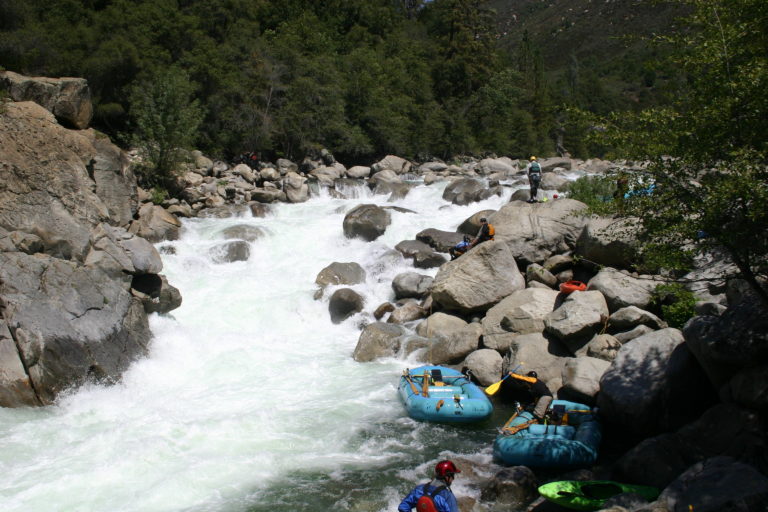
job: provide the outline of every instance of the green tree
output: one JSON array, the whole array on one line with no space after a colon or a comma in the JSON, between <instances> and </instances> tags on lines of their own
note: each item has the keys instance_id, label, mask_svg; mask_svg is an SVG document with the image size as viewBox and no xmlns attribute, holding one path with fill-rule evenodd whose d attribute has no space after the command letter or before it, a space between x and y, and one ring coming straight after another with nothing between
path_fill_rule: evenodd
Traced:
<instances>
[{"instance_id":1,"label":"green tree","mask_svg":"<svg viewBox=\"0 0 768 512\"><path fill-rule=\"evenodd\" d=\"M171 191L175 191L175 179L179 169L179 164L183 161L184 149L192 145L202 118L202 111L197 100L193 100L194 85L185 71L174 66L160 72L149 80L134 87L131 92L131 107L130 112L135 126L132 141L139 149L144 160L142 176L145 184Z\"/></svg>"},{"instance_id":2,"label":"green tree","mask_svg":"<svg viewBox=\"0 0 768 512\"><path fill-rule=\"evenodd\" d=\"M724 247L743 278L768 306L768 292L761 282L768 274L768 141L768 59L764 48L768 47L768 4L762 0L684 0L692 8L687 31L665 37L663 41L673 46L673 64L683 75L680 90L669 108L657 108L633 114L614 115L605 121L607 138L618 147L621 154L652 162L645 172L636 174L632 186L639 188L654 183L656 188L651 195L639 195L626 202L626 214L642 219L642 234L658 261L670 266L685 260L684 254Z\"/></svg>"}]
</instances>

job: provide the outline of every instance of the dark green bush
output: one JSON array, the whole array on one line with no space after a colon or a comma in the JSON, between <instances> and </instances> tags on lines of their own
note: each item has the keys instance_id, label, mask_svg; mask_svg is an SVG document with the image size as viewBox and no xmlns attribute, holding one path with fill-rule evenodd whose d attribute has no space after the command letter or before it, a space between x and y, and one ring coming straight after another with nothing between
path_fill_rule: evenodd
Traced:
<instances>
[{"instance_id":1,"label":"dark green bush","mask_svg":"<svg viewBox=\"0 0 768 512\"><path fill-rule=\"evenodd\" d=\"M680 283L671 283L660 285L653 291L654 303L660 307L662 318L667 322L670 327L681 328L689 319L695 315L695 307L696 299L692 292L686 289Z\"/></svg>"},{"instance_id":2,"label":"dark green bush","mask_svg":"<svg viewBox=\"0 0 768 512\"><path fill-rule=\"evenodd\" d=\"M568 197L582 202L588 205L591 211L601 214L609 213L615 210L614 198L614 194L616 190L616 181L614 176L583 176L570 184L568 191Z\"/></svg>"}]
</instances>

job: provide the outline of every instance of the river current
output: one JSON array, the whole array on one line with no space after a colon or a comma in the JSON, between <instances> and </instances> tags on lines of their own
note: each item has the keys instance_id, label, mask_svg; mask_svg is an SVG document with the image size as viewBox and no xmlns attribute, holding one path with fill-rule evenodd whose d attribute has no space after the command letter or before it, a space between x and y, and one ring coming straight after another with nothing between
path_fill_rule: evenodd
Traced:
<instances>
[{"instance_id":1,"label":"river current","mask_svg":"<svg viewBox=\"0 0 768 512\"><path fill-rule=\"evenodd\" d=\"M385 195L373 196L365 187L346 189L347 200L322 194L303 204L278 204L266 218L185 219L180 240L158 244L174 253L163 255L164 273L183 295L183 305L169 315L149 318L153 336L149 357L135 362L116 386L90 385L67 394L48 408L0 409L0 505L3 512L99 511L184 512L329 511L383 512L395 510L401 498L415 483L425 480L438 459L458 456L488 463L492 438L505 418L501 411L483 425L456 427L418 423L407 417L395 391L401 371L421 362L395 358L360 364L350 358L360 334L360 326L382 302L395 298L390 283L398 273L415 270L410 263L391 255L393 246L429 227L452 231L478 210L500 208L513 192L466 206L451 205L441 198L445 183L428 186L418 185L403 199L389 204ZM314 300L316 274L333 262L359 262L367 272L366 282L352 287L365 297L365 311L335 326L329 319L328 296ZM399 206L417 213L392 212L392 222L384 235L374 242L345 239L342 228L344 214L360 203ZM265 236L251 244L251 257L245 262L216 263L210 250L223 241L223 229L242 224L263 228ZM475 493L458 478L453 487L458 496ZM437 269L415 271L434 276Z\"/></svg>"}]
</instances>

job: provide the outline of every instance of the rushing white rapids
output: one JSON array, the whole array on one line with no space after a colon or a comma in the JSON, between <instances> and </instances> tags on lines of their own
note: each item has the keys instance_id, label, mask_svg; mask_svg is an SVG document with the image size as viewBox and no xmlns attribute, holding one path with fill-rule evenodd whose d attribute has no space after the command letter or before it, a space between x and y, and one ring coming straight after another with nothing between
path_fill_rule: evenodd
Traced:
<instances>
[{"instance_id":1,"label":"rushing white rapids","mask_svg":"<svg viewBox=\"0 0 768 512\"><path fill-rule=\"evenodd\" d=\"M512 193L463 207L450 205L440 198L445 185L417 186L405 199L391 203L360 188L356 199L335 199L324 195L298 205L278 205L267 218L194 219L185 222L181 240L162 244L176 251L163 256L166 276L183 294L183 305L167 317L151 317L153 336L150 357L136 362L117 386L88 386L60 399L56 405L39 409L0 409L0 509L6 512L95 511L185 511L330 510L375 511L393 510L403 493L427 473L426 468L447 453L470 454L486 449L494 432L417 424L406 417L395 390L400 372L417 361L388 360L360 365L350 358L360 333L359 322L392 296L391 281L396 274L414 269L410 263L384 256L398 243L429 227L453 231L469 215L486 208L498 209ZM336 326L330 322L327 298L314 300L316 274L333 262L357 261L368 271L365 284L354 286L366 299L365 311ZM353 206L364 202L402 206L417 213L392 212L392 224L376 242L345 239L342 230L343 216ZM222 229L239 224L262 227L268 234L251 244L251 255L247 262L214 263L209 250L222 242Z\"/></svg>"}]
</instances>

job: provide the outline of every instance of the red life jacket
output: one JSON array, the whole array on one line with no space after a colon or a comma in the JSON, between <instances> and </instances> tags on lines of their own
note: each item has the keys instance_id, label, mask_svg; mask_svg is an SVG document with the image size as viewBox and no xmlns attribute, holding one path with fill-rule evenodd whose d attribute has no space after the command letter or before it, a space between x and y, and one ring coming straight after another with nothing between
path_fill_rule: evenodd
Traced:
<instances>
[{"instance_id":1,"label":"red life jacket","mask_svg":"<svg viewBox=\"0 0 768 512\"><path fill-rule=\"evenodd\" d=\"M424 484L423 490L424 494L419 498L417 502L416 507L417 512L438 512L438 511L432 498L446 488L446 486L440 486L436 487L431 491L426 490L430 484Z\"/></svg>"}]
</instances>

